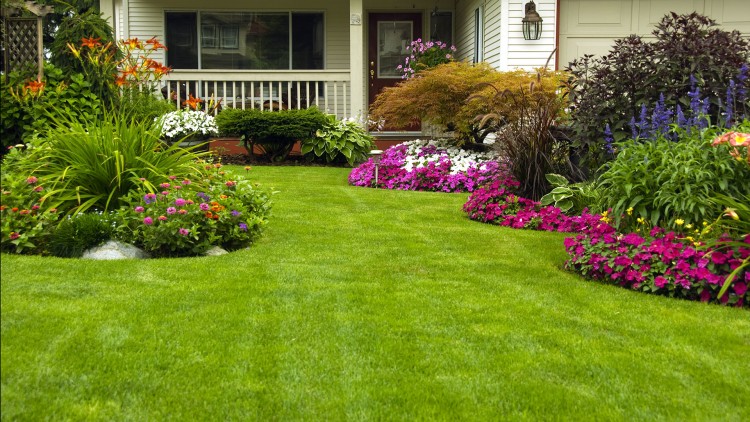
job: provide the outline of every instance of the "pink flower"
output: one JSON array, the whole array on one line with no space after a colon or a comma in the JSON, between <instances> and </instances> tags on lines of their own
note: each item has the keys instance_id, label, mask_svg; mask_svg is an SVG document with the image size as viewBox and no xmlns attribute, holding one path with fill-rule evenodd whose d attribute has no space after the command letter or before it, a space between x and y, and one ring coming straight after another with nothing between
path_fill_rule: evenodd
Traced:
<instances>
[{"instance_id":1,"label":"pink flower","mask_svg":"<svg viewBox=\"0 0 750 422\"><path fill-rule=\"evenodd\" d=\"M146 217L143 219L143 223L146 225L152 225L153 223L153 219L150 217Z\"/></svg>"},{"instance_id":2,"label":"pink flower","mask_svg":"<svg viewBox=\"0 0 750 422\"><path fill-rule=\"evenodd\" d=\"M9 235L10 239L13 240L14 240L20 237L20 234L16 232L11 232Z\"/></svg>"},{"instance_id":3,"label":"pink flower","mask_svg":"<svg viewBox=\"0 0 750 422\"><path fill-rule=\"evenodd\" d=\"M32 176L31 176L27 178L26 181L29 184L33 184L37 183L38 179L36 177Z\"/></svg>"},{"instance_id":4,"label":"pink flower","mask_svg":"<svg viewBox=\"0 0 750 422\"><path fill-rule=\"evenodd\" d=\"M181 207L185 205L186 203L186 201L182 198L177 198L175 201L175 205L179 207Z\"/></svg>"},{"instance_id":5,"label":"pink flower","mask_svg":"<svg viewBox=\"0 0 750 422\"><path fill-rule=\"evenodd\" d=\"M184 179L181 183L184 185L190 185L191 183L192 182L188 179Z\"/></svg>"},{"instance_id":6,"label":"pink flower","mask_svg":"<svg viewBox=\"0 0 750 422\"><path fill-rule=\"evenodd\" d=\"M163 215L162 215L158 217L158 220L161 221L167 221L167 217Z\"/></svg>"},{"instance_id":7,"label":"pink flower","mask_svg":"<svg viewBox=\"0 0 750 422\"><path fill-rule=\"evenodd\" d=\"M137 213L141 213L145 211L145 208L141 206L136 206L138 207L135 207L134 211Z\"/></svg>"},{"instance_id":8,"label":"pink flower","mask_svg":"<svg viewBox=\"0 0 750 422\"><path fill-rule=\"evenodd\" d=\"M232 187L236 185L236 182L230 180L225 183L225 185L228 187Z\"/></svg>"},{"instance_id":9,"label":"pink flower","mask_svg":"<svg viewBox=\"0 0 750 422\"><path fill-rule=\"evenodd\" d=\"M168 178L171 180L175 180L176 178L176 176L172 175L171 174Z\"/></svg>"},{"instance_id":10,"label":"pink flower","mask_svg":"<svg viewBox=\"0 0 750 422\"><path fill-rule=\"evenodd\" d=\"M36 192L40 192L44 190L43 186L36 186L33 190Z\"/></svg>"},{"instance_id":11,"label":"pink flower","mask_svg":"<svg viewBox=\"0 0 750 422\"><path fill-rule=\"evenodd\" d=\"M738 296L743 296L747 291L747 286L745 283L739 282L735 282L733 286L733 289Z\"/></svg>"},{"instance_id":12,"label":"pink flower","mask_svg":"<svg viewBox=\"0 0 750 422\"><path fill-rule=\"evenodd\" d=\"M175 207L168 207L166 211L167 211L167 213L171 215L176 213L177 211Z\"/></svg>"},{"instance_id":13,"label":"pink flower","mask_svg":"<svg viewBox=\"0 0 750 422\"><path fill-rule=\"evenodd\" d=\"M183 236L187 236L189 234L189 230L184 228L180 228L179 230L179 234Z\"/></svg>"},{"instance_id":14,"label":"pink flower","mask_svg":"<svg viewBox=\"0 0 750 422\"><path fill-rule=\"evenodd\" d=\"M170 184L165 182L165 183L160 184L159 186L164 189L166 189L170 187L171 186Z\"/></svg>"},{"instance_id":15,"label":"pink flower","mask_svg":"<svg viewBox=\"0 0 750 422\"><path fill-rule=\"evenodd\" d=\"M211 208L210 207L207 203L201 203L200 206L199 206L202 211L207 211Z\"/></svg>"},{"instance_id":16,"label":"pink flower","mask_svg":"<svg viewBox=\"0 0 750 422\"><path fill-rule=\"evenodd\" d=\"M179 211L178 209L178 214L183 215L187 214L189 212L185 209L180 209Z\"/></svg>"}]
</instances>

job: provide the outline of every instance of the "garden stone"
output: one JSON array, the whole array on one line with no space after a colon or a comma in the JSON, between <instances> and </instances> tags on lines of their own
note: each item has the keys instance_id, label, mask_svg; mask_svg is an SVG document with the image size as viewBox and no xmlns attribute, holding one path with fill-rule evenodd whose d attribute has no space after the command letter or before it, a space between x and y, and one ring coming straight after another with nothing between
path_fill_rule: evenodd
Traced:
<instances>
[{"instance_id":1,"label":"garden stone","mask_svg":"<svg viewBox=\"0 0 750 422\"><path fill-rule=\"evenodd\" d=\"M111 240L102 245L92 248L84 252L83 259L106 260L131 259L142 259L149 258L148 254L142 250L132 245L117 241Z\"/></svg>"},{"instance_id":2,"label":"garden stone","mask_svg":"<svg viewBox=\"0 0 750 422\"><path fill-rule=\"evenodd\" d=\"M222 248L217 246L213 246L213 247L207 250L203 255L206 256L218 256L228 254L228 253L229 252Z\"/></svg>"}]
</instances>

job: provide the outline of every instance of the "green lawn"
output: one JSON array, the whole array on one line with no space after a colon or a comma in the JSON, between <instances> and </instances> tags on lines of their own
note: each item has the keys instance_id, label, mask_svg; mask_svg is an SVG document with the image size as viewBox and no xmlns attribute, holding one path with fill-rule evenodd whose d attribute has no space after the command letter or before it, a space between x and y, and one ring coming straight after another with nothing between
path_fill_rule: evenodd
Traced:
<instances>
[{"instance_id":1,"label":"green lawn","mask_svg":"<svg viewBox=\"0 0 750 422\"><path fill-rule=\"evenodd\" d=\"M107 262L2 255L2 303L2 420L253 420L481 420L494 419L745 420L750 412L750 312L652 296L586 281L560 269L566 257L561 234L511 230L469 221L460 210L467 195L375 190L346 186L347 168L254 167L252 178L278 191L269 228L252 248L220 257Z\"/></svg>"}]
</instances>

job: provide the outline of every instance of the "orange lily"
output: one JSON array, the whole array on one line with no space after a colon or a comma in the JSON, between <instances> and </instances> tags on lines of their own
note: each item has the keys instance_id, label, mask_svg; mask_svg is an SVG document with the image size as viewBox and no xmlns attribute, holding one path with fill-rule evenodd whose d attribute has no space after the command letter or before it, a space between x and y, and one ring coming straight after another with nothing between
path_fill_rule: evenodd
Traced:
<instances>
[{"instance_id":1,"label":"orange lily","mask_svg":"<svg viewBox=\"0 0 750 422\"><path fill-rule=\"evenodd\" d=\"M200 106L203 102L201 99L193 97L192 93L187 100L183 101L183 105L185 105L192 109L197 110L198 110Z\"/></svg>"},{"instance_id":2,"label":"orange lily","mask_svg":"<svg viewBox=\"0 0 750 422\"><path fill-rule=\"evenodd\" d=\"M81 45L85 47L92 48L94 48L102 45L101 41L100 43L100 38L96 38L92 37L88 38L83 37L82 40Z\"/></svg>"}]
</instances>

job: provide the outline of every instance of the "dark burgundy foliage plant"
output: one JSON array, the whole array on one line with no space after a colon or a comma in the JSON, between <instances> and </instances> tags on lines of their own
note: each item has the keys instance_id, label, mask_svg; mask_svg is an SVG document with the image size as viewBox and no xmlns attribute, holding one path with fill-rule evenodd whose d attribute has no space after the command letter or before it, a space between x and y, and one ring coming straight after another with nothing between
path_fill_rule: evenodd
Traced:
<instances>
[{"instance_id":1,"label":"dark burgundy foliage plant","mask_svg":"<svg viewBox=\"0 0 750 422\"><path fill-rule=\"evenodd\" d=\"M750 87L749 78L738 77L742 68L750 62L750 43L737 31L728 31L717 28L715 21L697 13L682 15L671 13L662 18L654 31L655 41L647 41L636 35L617 40L608 55L596 58L589 55L571 62L567 70L571 73L571 125L576 137L576 144L589 153L590 164L599 164L608 158L604 131L608 124L614 141L618 142L631 137L630 120L639 118L644 105L651 111L657 103L663 110L676 110L678 105L685 111L691 108L691 93L695 94L697 86L701 97L707 99L706 110L711 123L716 124L721 122L728 107L733 115L747 114L748 101L727 105L728 88L741 95Z\"/></svg>"}]
</instances>

